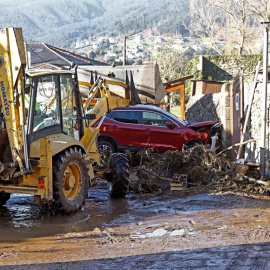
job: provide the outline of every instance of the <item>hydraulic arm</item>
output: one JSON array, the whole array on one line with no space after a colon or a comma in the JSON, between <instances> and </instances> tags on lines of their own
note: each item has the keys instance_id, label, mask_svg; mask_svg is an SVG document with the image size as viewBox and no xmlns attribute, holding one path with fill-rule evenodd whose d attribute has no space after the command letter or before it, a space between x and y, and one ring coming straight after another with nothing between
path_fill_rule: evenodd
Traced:
<instances>
[{"instance_id":1,"label":"hydraulic arm","mask_svg":"<svg viewBox=\"0 0 270 270\"><path fill-rule=\"evenodd\" d=\"M103 119L102 116L109 112L116 107L123 106L127 106L131 103L128 99L117 96L113 96L109 88L109 84L117 84L117 83L116 81L110 81L106 80L99 78L94 84L89 91L89 96L84 104L84 111L87 111L91 101L98 95L99 95L98 101L95 105L91 110L92 119L88 123L85 127L84 135L81 140L85 147L88 153L89 151L93 156L97 151L96 143L96 138L99 132L99 127L102 123ZM93 128L94 123L100 119L101 118L99 125L97 127ZM121 86L124 87L126 92L128 92L127 86L122 83L118 83ZM125 93L125 97L129 94Z\"/></svg>"},{"instance_id":2,"label":"hydraulic arm","mask_svg":"<svg viewBox=\"0 0 270 270\"><path fill-rule=\"evenodd\" d=\"M26 164L27 160L25 157L25 152L27 149L25 141L24 129L26 122L25 109L23 100L24 78L24 69L26 62L25 58L23 38L21 29L15 28L6 28L0 30L0 84L1 88L0 99L0 108L2 116L2 119L5 119L5 124L2 120L0 132L2 134L0 143L4 151L2 152L0 162L8 161L10 167L14 167L15 165L19 165L20 170L19 174L24 174L28 164ZM7 165L2 167L2 172L6 173ZM7 160L9 155L12 160ZM14 165L11 164L13 161Z\"/></svg>"}]
</instances>

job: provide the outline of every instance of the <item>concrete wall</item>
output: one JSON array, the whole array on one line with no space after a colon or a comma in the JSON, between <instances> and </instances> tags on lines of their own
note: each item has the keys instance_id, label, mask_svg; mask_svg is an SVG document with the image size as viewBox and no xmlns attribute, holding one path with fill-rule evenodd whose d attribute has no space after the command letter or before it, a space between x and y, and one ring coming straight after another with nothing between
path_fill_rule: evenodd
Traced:
<instances>
[{"instance_id":1,"label":"concrete wall","mask_svg":"<svg viewBox=\"0 0 270 270\"><path fill-rule=\"evenodd\" d=\"M222 144L223 148L229 147L231 142L230 121L231 121L230 114L230 84L223 84L220 93L209 94L192 96L189 100L186 106L186 119L190 120L203 121L209 121L214 120L221 123L222 129Z\"/></svg>"},{"instance_id":2,"label":"concrete wall","mask_svg":"<svg viewBox=\"0 0 270 270\"><path fill-rule=\"evenodd\" d=\"M244 75L246 79L250 77L253 78L258 61L262 61L262 55L210 55L208 56L202 56L202 70L204 79L208 79L210 78L215 81L229 81L238 77L241 75Z\"/></svg>"},{"instance_id":3,"label":"concrete wall","mask_svg":"<svg viewBox=\"0 0 270 270\"><path fill-rule=\"evenodd\" d=\"M262 61L262 55L206 55L196 56L189 62L186 68L186 73L189 75L194 75L194 79L204 80L221 81L229 81L235 78L239 77L239 75L244 75L246 79L250 77L253 78L258 61Z\"/></svg>"},{"instance_id":4,"label":"concrete wall","mask_svg":"<svg viewBox=\"0 0 270 270\"><path fill-rule=\"evenodd\" d=\"M263 122L262 115L262 103L264 99L263 94L263 88L262 75L259 75L259 81L256 88L252 105L251 110L251 115L249 127L247 134L246 139L254 139L255 141L247 145L245 149L245 157L248 159L259 163L260 149L262 137L262 126ZM270 151L269 153L270 145L270 83L268 83L267 107L266 122L266 139L265 143L266 147L266 174L270 177Z\"/></svg>"}]
</instances>

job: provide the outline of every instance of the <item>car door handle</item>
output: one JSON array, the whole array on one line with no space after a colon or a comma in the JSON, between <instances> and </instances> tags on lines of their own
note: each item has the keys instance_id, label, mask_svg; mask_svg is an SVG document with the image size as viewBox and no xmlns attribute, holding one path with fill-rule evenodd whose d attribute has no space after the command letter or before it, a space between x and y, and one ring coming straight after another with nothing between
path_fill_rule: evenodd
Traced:
<instances>
[{"instance_id":1,"label":"car door handle","mask_svg":"<svg viewBox=\"0 0 270 270\"><path fill-rule=\"evenodd\" d=\"M148 128L144 130L147 132L149 132L152 131Z\"/></svg>"},{"instance_id":2,"label":"car door handle","mask_svg":"<svg viewBox=\"0 0 270 270\"><path fill-rule=\"evenodd\" d=\"M113 128L111 129L117 129L117 126L115 125L111 127Z\"/></svg>"}]
</instances>

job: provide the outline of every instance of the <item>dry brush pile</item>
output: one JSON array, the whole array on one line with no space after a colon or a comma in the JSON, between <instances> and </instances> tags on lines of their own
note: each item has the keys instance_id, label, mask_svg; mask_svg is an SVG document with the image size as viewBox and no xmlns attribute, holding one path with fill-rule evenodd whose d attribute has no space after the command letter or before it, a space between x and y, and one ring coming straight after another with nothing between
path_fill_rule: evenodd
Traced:
<instances>
[{"instance_id":1,"label":"dry brush pile","mask_svg":"<svg viewBox=\"0 0 270 270\"><path fill-rule=\"evenodd\" d=\"M187 175L187 187L196 187L200 189L206 186L214 186L218 189L230 188L237 189L248 192L254 192L258 194L270 195L270 182L266 179L260 179L260 175L257 167L237 164L231 162L223 156L218 156L207 147L202 145L198 145L194 147L181 152L177 151L168 151L164 153L154 153L148 150L140 152L131 156L131 163L136 166L132 167L130 186L134 192L145 193L158 193L165 189L169 188L171 180L175 179L175 175Z\"/></svg>"}]
</instances>

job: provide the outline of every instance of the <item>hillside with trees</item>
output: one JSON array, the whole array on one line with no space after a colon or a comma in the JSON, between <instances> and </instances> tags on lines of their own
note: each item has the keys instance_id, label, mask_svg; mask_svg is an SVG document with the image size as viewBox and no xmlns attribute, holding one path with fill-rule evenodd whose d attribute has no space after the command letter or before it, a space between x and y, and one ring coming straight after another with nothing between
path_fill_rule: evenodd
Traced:
<instances>
[{"instance_id":1,"label":"hillside with trees","mask_svg":"<svg viewBox=\"0 0 270 270\"><path fill-rule=\"evenodd\" d=\"M153 0L80 0L76 1L66 0L27 0L23 1L17 0L10 1L0 0L0 23L1 27L22 27L26 41L32 41L45 42L56 46L69 47L74 40L88 38L92 36L110 36L125 35L147 29L153 29L160 34L179 34L199 38L207 41L215 53L248 53L254 50L254 42L260 33L259 29L261 21L270 21L270 5L269 0ZM224 47L220 41L227 44Z\"/></svg>"},{"instance_id":2,"label":"hillside with trees","mask_svg":"<svg viewBox=\"0 0 270 270\"><path fill-rule=\"evenodd\" d=\"M67 47L76 39L84 39L90 36L126 34L145 29L154 28L163 33L172 32L185 32L185 27L181 24L181 20L188 15L188 3L184 0L138 0L134 1L130 0L117 0L113 1L105 0L83 0L79 1L63 0L31 0L23 1L17 0L9 1L0 0L1 8L0 23L1 27L22 27L25 39L29 41L45 42L54 45Z\"/></svg>"}]
</instances>

